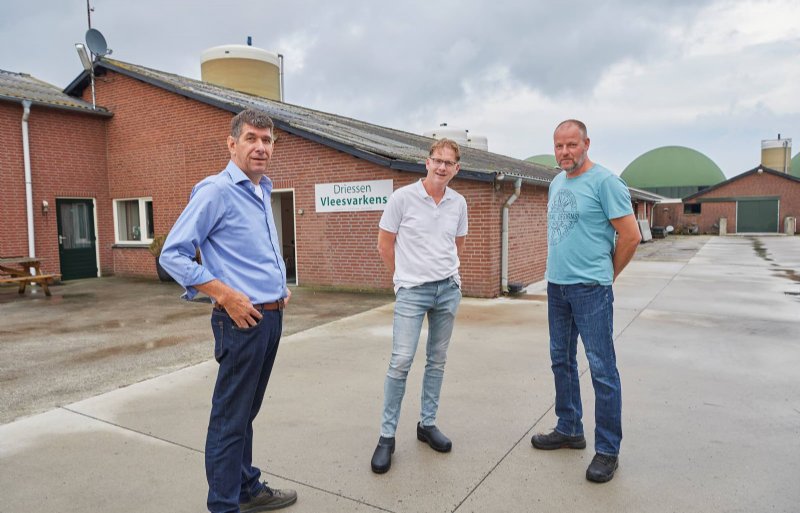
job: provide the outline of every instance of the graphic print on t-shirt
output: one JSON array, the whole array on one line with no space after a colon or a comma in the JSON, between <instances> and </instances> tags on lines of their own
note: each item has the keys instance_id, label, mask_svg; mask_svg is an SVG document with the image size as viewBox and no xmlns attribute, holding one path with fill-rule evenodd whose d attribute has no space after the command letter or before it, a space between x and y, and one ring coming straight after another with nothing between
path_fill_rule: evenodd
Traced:
<instances>
[{"instance_id":1,"label":"graphic print on t-shirt","mask_svg":"<svg viewBox=\"0 0 800 513\"><path fill-rule=\"evenodd\" d=\"M566 238L578 222L579 216L577 205L577 200L572 191L562 189L557 192L556 196L552 201L548 210L548 244L552 246L556 245Z\"/></svg>"}]
</instances>

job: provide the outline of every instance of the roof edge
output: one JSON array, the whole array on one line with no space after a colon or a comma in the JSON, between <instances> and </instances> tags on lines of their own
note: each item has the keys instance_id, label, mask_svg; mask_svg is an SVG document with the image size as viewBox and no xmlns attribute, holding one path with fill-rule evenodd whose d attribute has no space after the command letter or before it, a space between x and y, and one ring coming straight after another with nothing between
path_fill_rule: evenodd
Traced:
<instances>
[{"instance_id":1,"label":"roof edge","mask_svg":"<svg viewBox=\"0 0 800 513\"><path fill-rule=\"evenodd\" d=\"M32 105L34 105L42 107L81 113L103 117L112 117L113 113L103 108L103 110L95 110L84 108L39 101L34 99L22 98L4 95L0 95L0 101L7 101L21 104L25 101L30 101Z\"/></svg>"},{"instance_id":2,"label":"roof edge","mask_svg":"<svg viewBox=\"0 0 800 513\"><path fill-rule=\"evenodd\" d=\"M693 200L723 186L743 178L759 172L763 172L800 183L800 178L792 176L791 174L781 172L768 167L759 165L750 170L744 172L696 193L683 197L681 201Z\"/></svg>"}]
</instances>

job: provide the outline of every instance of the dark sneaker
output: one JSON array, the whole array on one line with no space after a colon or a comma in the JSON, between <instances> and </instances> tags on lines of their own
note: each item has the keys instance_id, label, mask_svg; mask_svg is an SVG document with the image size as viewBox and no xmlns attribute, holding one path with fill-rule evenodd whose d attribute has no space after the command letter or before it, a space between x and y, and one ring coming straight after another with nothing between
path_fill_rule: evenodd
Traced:
<instances>
[{"instance_id":1,"label":"dark sneaker","mask_svg":"<svg viewBox=\"0 0 800 513\"><path fill-rule=\"evenodd\" d=\"M586 472L586 479L593 482L602 483L610 481L613 478L615 471L618 467L618 457L596 453Z\"/></svg>"},{"instance_id":2,"label":"dark sneaker","mask_svg":"<svg viewBox=\"0 0 800 513\"><path fill-rule=\"evenodd\" d=\"M419 422L417 425L417 437L419 441L425 442L433 449L440 452L449 452L452 447L452 442L435 426L422 426Z\"/></svg>"},{"instance_id":3,"label":"dark sneaker","mask_svg":"<svg viewBox=\"0 0 800 513\"><path fill-rule=\"evenodd\" d=\"M280 509L291 505L295 503L297 499L297 493L293 490L282 490L271 488L264 481L262 490L255 495L251 496L249 501L239 504L240 513L253 513Z\"/></svg>"},{"instance_id":4,"label":"dark sneaker","mask_svg":"<svg viewBox=\"0 0 800 513\"><path fill-rule=\"evenodd\" d=\"M579 449L584 449L586 446L586 441L583 435L571 436L565 435L555 430L547 434L537 434L532 437L531 442L534 448L545 450L552 450L564 448Z\"/></svg>"},{"instance_id":5,"label":"dark sneaker","mask_svg":"<svg viewBox=\"0 0 800 513\"><path fill-rule=\"evenodd\" d=\"M395 448L395 438L393 437L389 438L381 436L378 444L374 452L371 462L372 472L380 474L387 472L391 465L391 458Z\"/></svg>"}]
</instances>

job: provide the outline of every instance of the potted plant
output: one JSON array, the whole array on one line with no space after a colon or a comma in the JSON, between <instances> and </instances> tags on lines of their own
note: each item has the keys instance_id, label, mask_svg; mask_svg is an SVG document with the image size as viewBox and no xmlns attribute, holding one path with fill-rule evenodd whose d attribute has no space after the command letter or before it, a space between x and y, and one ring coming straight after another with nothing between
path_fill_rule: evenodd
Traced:
<instances>
[{"instance_id":1,"label":"potted plant","mask_svg":"<svg viewBox=\"0 0 800 513\"><path fill-rule=\"evenodd\" d=\"M159 261L159 258L166 239L166 235L160 235L154 237L148 248L150 252L155 258L155 263L158 277L160 281L165 282L174 281L174 280L161 265Z\"/></svg>"}]
</instances>

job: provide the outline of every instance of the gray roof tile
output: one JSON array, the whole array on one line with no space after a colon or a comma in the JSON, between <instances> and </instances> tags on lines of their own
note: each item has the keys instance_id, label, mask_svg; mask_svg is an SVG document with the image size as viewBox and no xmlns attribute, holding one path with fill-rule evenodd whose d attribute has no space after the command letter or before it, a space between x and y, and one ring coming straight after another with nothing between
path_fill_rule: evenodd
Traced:
<instances>
[{"instance_id":1,"label":"gray roof tile","mask_svg":"<svg viewBox=\"0 0 800 513\"><path fill-rule=\"evenodd\" d=\"M93 109L92 104L71 96L63 92L57 87L24 73L16 73L0 69L0 100L17 101L29 100L34 104L56 108L81 111L93 114L108 116L112 115L109 111L101 107Z\"/></svg>"},{"instance_id":2,"label":"gray roof tile","mask_svg":"<svg viewBox=\"0 0 800 513\"><path fill-rule=\"evenodd\" d=\"M190 78L112 59L104 58L96 65L236 113L250 106L264 111L271 116L279 129L314 139L321 143L392 168L411 171L422 171L432 139L418 135L365 122L346 117L255 96ZM510 178L520 178L529 183L546 186L557 173L548 167L477 149L462 147L461 168L460 177L489 181L500 173ZM82 90L84 77L79 77L65 90L79 95Z\"/></svg>"}]
</instances>

